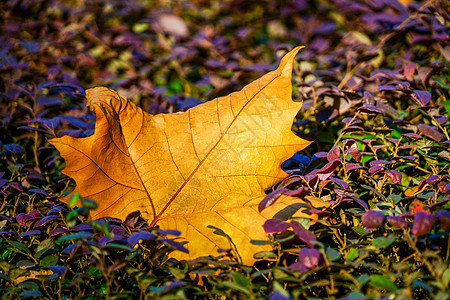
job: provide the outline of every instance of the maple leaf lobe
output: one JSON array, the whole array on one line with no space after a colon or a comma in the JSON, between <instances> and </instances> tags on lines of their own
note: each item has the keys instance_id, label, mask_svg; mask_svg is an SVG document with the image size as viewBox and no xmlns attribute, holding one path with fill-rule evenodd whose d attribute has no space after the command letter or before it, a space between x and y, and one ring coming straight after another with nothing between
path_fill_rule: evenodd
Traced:
<instances>
[{"instance_id":1,"label":"maple leaf lobe","mask_svg":"<svg viewBox=\"0 0 450 300\"><path fill-rule=\"evenodd\" d=\"M261 225L284 205L300 200L285 196L277 205L261 214L257 210L258 203L265 195L264 191L288 176L280 167L281 163L311 143L298 137L291 131L292 123L303 103L292 101L292 66L295 55L300 48L296 48L284 56L278 68L246 86L240 91L210 101L180 113L149 115L117 93L106 88L95 88L87 91L87 104L96 114L94 135L79 139L66 136L50 140L66 161L65 174L73 178L77 184L75 191L98 202L99 206L93 217L111 216L124 219L128 213L140 209L146 217L165 228L179 229L190 242L191 255L209 254L223 243L205 229L209 224L232 232L232 238L240 245L249 240L261 238L264 233ZM241 219L242 215L248 216L245 223ZM260 234L253 233L259 225Z\"/></svg>"}]
</instances>

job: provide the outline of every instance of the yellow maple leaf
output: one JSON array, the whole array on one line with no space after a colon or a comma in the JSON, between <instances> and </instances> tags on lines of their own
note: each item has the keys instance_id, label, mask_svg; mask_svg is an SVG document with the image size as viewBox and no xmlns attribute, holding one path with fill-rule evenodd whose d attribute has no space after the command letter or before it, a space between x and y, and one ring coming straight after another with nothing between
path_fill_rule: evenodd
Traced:
<instances>
[{"instance_id":1,"label":"yellow maple leaf","mask_svg":"<svg viewBox=\"0 0 450 300\"><path fill-rule=\"evenodd\" d=\"M293 60L301 47L297 47L283 57L278 68L246 86L240 91L210 101L180 113L152 115L148 114L115 92L103 87L87 90L87 105L96 113L95 134L85 138L74 138L67 136L49 140L60 152L66 163L63 173L73 178L77 185L74 191L97 201L100 207L93 214L94 218L110 216L122 219L135 210L140 210L152 225L157 224L166 229L178 229L188 241L189 256L177 258L197 257L203 255L215 254L217 248L230 248L228 240L215 234L207 225L220 228L231 237L245 263L251 263L253 254L263 248L249 243L250 239L262 239L266 237L262 224L269 218L292 214L305 205L299 198L283 196L272 206L260 213L257 208L266 191L288 175L280 168L281 163L311 143L298 137L291 131L292 123L303 103L292 101L292 86L291 81Z\"/></svg>"}]
</instances>

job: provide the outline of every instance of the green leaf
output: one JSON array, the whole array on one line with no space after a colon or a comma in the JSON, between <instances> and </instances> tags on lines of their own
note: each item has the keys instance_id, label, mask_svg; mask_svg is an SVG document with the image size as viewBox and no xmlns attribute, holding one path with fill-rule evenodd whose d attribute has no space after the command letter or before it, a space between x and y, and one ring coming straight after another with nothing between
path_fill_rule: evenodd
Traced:
<instances>
[{"instance_id":1,"label":"green leaf","mask_svg":"<svg viewBox=\"0 0 450 300\"><path fill-rule=\"evenodd\" d=\"M184 279L186 275L185 271L178 268L173 267L169 266L168 269L171 274L178 280L180 280Z\"/></svg>"},{"instance_id":2,"label":"green leaf","mask_svg":"<svg viewBox=\"0 0 450 300\"><path fill-rule=\"evenodd\" d=\"M246 294L249 294L249 291L245 288L239 285L234 282L233 282L223 281L225 282L221 282L220 285L236 290L242 292Z\"/></svg>"},{"instance_id":3,"label":"green leaf","mask_svg":"<svg viewBox=\"0 0 450 300\"><path fill-rule=\"evenodd\" d=\"M389 200L396 204L400 202L402 198L401 197L400 195L392 194L388 196L388 200Z\"/></svg>"},{"instance_id":4,"label":"green leaf","mask_svg":"<svg viewBox=\"0 0 450 300\"><path fill-rule=\"evenodd\" d=\"M12 241L6 240L7 243L11 246L17 250L19 250L19 252L26 255L26 254L30 254L30 252L27 246L24 244L18 241Z\"/></svg>"},{"instance_id":5,"label":"green leaf","mask_svg":"<svg viewBox=\"0 0 450 300\"><path fill-rule=\"evenodd\" d=\"M353 231L355 231L357 234L361 235L365 235L366 233L364 229L364 228L358 226L354 226L352 227Z\"/></svg>"},{"instance_id":6,"label":"green leaf","mask_svg":"<svg viewBox=\"0 0 450 300\"><path fill-rule=\"evenodd\" d=\"M359 255L358 250L355 248L351 248L349 252L347 254L346 258L351 261L352 261L358 257Z\"/></svg>"},{"instance_id":7,"label":"green leaf","mask_svg":"<svg viewBox=\"0 0 450 300\"><path fill-rule=\"evenodd\" d=\"M107 250L126 251L131 252L134 250L130 247L129 246L117 243L109 243L102 246L101 245L101 249L106 250Z\"/></svg>"},{"instance_id":8,"label":"green leaf","mask_svg":"<svg viewBox=\"0 0 450 300\"><path fill-rule=\"evenodd\" d=\"M53 248L55 244L52 238L48 238L40 243L37 247L35 252L35 256L36 258L40 258L45 252Z\"/></svg>"},{"instance_id":9,"label":"green leaf","mask_svg":"<svg viewBox=\"0 0 450 300\"><path fill-rule=\"evenodd\" d=\"M71 234L69 234L58 239L58 242L67 241L73 241L83 239L92 239L93 237L93 235L91 233L82 231L77 233Z\"/></svg>"},{"instance_id":10,"label":"green leaf","mask_svg":"<svg viewBox=\"0 0 450 300\"><path fill-rule=\"evenodd\" d=\"M69 208L71 208L75 207L78 202L80 199L81 198L79 193L74 193L76 194L73 194L69 196L67 204L68 204Z\"/></svg>"},{"instance_id":11,"label":"green leaf","mask_svg":"<svg viewBox=\"0 0 450 300\"><path fill-rule=\"evenodd\" d=\"M96 210L98 208L98 204L93 200L88 198L82 198L81 201L82 207L83 207L88 210Z\"/></svg>"},{"instance_id":12,"label":"green leaf","mask_svg":"<svg viewBox=\"0 0 450 300\"><path fill-rule=\"evenodd\" d=\"M56 265L58 261L58 256L54 255L49 255L45 257L40 261L40 264L44 267L53 266L51 265Z\"/></svg>"},{"instance_id":13,"label":"green leaf","mask_svg":"<svg viewBox=\"0 0 450 300\"><path fill-rule=\"evenodd\" d=\"M372 245L378 248L385 248L391 245L397 238L395 237L378 237L374 239L373 238Z\"/></svg>"},{"instance_id":14,"label":"green leaf","mask_svg":"<svg viewBox=\"0 0 450 300\"><path fill-rule=\"evenodd\" d=\"M73 210L69 212L66 217L66 222L69 227L72 227L76 225L78 219L77 218L79 214L78 215L78 211L74 210Z\"/></svg>"},{"instance_id":15,"label":"green leaf","mask_svg":"<svg viewBox=\"0 0 450 300\"><path fill-rule=\"evenodd\" d=\"M305 229L309 230L309 229L311 225L311 219L304 218L298 217L294 218L291 219L294 220L300 223Z\"/></svg>"},{"instance_id":16,"label":"green leaf","mask_svg":"<svg viewBox=\"0 0 450 300\"><path fill-rule=\"evenodd\" d=\"M338 251L333 248L326 248L325 252L327 257L329 261L334 261L338 260L341 256L341 255Z\"/></svg>"},{"instance_id":17,"label":"green leaf","mask_svg":"<svg viewBox=\"0 0 450 300\"><path fill-rule=\"evenodd\" d=\"M398 288L393 281L386 277L382 275L378 275L374 274L372 275L370 275L370 284L378 288L387 290L388 291L394 291L398 289Z\"/></svg>"},{"instance_id":18,"label":"green leaf","mask_svg":"<svg viewBox=\"0 0 450 300\"><path fill-rule=\"evenodd\" d=\"M377 195L385 201L387 201L386 197L382 194L379 192L374 188L373 187L362 184L361 183L361 187L362 187L371 191Z\"/></svg>"},{"instance_id":19,"label":"green leaf","mask_svg":"<svg viewBox=\"0 0 450 300\"><path fill-rule=\"evenodd\" d=\"M135 23L132 28L133 31L137 33L141 33L147 30L149 26L149 24L147 23Z\"/></svg>"},{"instance_id":20,"label":"green leaf","mask_svg":"<svg viewBox=\"0 0 450 300\"><path fill-rule=\"evenodd\" d=\"M369 282L370 280L369 274L365 273L361 275L356 278L357 281L361 286Z\"/></svg>"},{"instance_id":21,"label":"green leaf","mask_svg":"<svg viewBox=\"0 0 450 300\"><path fill-rule=\"evenodd\" d=\"M345 299L365 299L364 294L360 291L354 291L350 292L350 293L346 295Z\"/></svg>"},{"instance_id":22,"label":"green leaf","mask_svg":"<svg viewBox=\"0 0 450 300\"><path fill-rule=\"evenodd\" d=\"M16 263L16 266L22 268L28 268L36 265L35 263L29 260L21 260Z\"/></svg>"},{"instance_id":23,"label":"green leaf","mask_svg":"<svg viewBox=\"0 0 450 300\"><path fill-rule=\"evenodd\" d=\"M364 164L370 160L375 156L371 155L362 155L361 159L361 163L362 165Z\"/></svg>"},{"instance_id":24,"label":"green leaf","mask_svg":"<svg viewBox=\"0 0 450 300\"><path fill-rule=\"evenodd\" d=\"M271 241L265 240L251 240L250 243L254 245L274 245L275 243Z\"/></svg>"},{"instance_id":25,"label":"green leaf","mask_svg":"<svg viewBox=\"0 0 450 300\"><path fill-rule=\"evenodd\" d=\"M261 251L256 253L252 256L256 259L276 259L278 258L276 254L270 251Z\"/></svg>"},{"instance_id":26,"label":"green leaf","mask_svg":"<svg viewBox=\"0 0 450 300\"><path fill-rule=\"evenodd\" d=\"M449 286L448 285L450 281L450 268L447 268L444 272L442 276L442 280L445 286Z\"/></svg>"},{"instance_id":27,"label":"green leaf","mask_svg":"<svg viewBox=\"0 0 450 300\"><path fill-rule=\"evenodd\" d=\"M109 229L109 225L107 221L103 220L96 220L89 223L91 224L91 225L94 229L99 231L105 234L108 238L112 238L112 235Z\"/></svg>"},{"instance_id":28,"label":"green leaf","mask_svg":"<svg viewBox=\"0 0 450 300\"><path fill-rule=\"evenodd\" d=\"M232 274L232 278L234 282L243 287L247 288L251 286L251 284L247 277L237 272L235 272Z\"/></svg>"},{"instance_id":29,"label":"green leaf","mask_svg":"<svg viewBox=\"0 0 450 300\"><path fill-rule=\"evenodd\" d=\"M6 275L2 273L0 273L0 279L2 279L10 283L11 283L11 279Z\"/></svg>"},{"instance_id":30,"label":"green leaf","mask_svg":"<svg viewBox=\"0 0 450 300\"><path fill-rule=\"evenodd\" d=\"M450 85L447 84L438 77L432 77L433 81L435 82L443 88L448 90L450 89ZM450 108L450 100L445 100L447 101L442 101L442 103L444 106L445 108L445 102L449 102L446 104L449 106L449 110ZM450 113L450 110L446 112Z\"/></svg>"}]
</instances>

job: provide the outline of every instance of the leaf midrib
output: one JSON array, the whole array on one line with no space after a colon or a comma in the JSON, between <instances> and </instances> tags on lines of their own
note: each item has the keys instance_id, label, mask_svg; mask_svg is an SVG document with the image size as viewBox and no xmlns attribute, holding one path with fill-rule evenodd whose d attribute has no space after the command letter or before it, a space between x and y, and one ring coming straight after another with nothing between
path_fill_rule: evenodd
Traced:
<instances>
[{"instance_id":1,"label":"leaf midrib","mask_svg":"<svg viewBox=\"0 0 450 300\"><path fill-rule=\"evenodd\" d=\"M208 152L205 156L191 173L187 179L183 183L162 209L155 217L149 226L154 226L160 218L162 214L163 214L173 201L187 184L210 155L211 153L217 146L240 115L250 102L259 94L270 84L275 80L281 76L281 73L279 68L272 72L279 72L276 76L269 81L264 87L259 89L257 93L255 93L249 100L244 90L246 86L241 90L244 94L247 99L247 102L236 115L222 134L215 144ZM220 99L216 99L217 102ZM262 80L260 78L258 81ZM190 127L192 125L189 123Z\"/></svg>"}]
</instances>

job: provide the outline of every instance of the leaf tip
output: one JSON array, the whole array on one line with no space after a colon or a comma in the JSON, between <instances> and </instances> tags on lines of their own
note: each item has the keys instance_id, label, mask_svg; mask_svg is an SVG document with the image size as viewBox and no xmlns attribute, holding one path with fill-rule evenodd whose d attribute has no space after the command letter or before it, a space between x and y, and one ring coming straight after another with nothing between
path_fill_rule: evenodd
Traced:
<instances>
[{"instance_id":1,"label":"leaf tip","mask_svg":"<svg viewBox=\"0 0 450 300\"><path fill-rule=\"evenodd\" d=\"M297 53L305 46L297 46L292 50L285 55L284 56L281 61L279 67L280 72L281 76L286 78L290 78L292 74L293 62Z\"/></svg>"}]
</instances>

